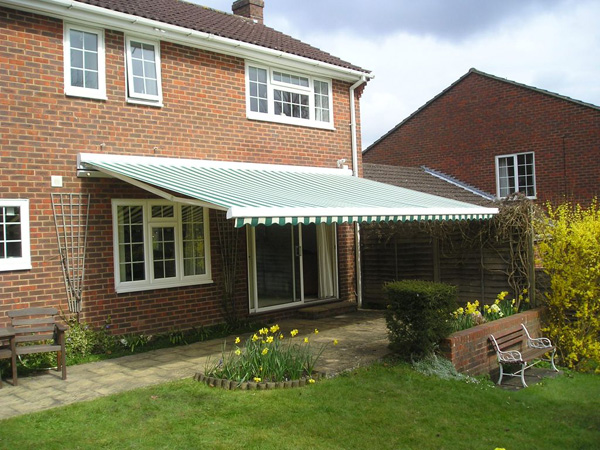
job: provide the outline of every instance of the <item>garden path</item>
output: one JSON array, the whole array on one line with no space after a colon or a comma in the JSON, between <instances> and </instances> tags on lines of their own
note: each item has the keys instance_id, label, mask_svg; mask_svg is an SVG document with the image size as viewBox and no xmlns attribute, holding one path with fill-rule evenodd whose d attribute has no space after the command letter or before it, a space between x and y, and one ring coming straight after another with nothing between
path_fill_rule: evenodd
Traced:
<instances>
[{"instance_id":1,"label":"garden path","mask_svg":"<svg viewBox=\"0 0 600 450\"><path fill-rule=\"evenodd\" d=\"M0 391L0 419L31 413L164 382L193 377L195 373L203 371L207 358L219 358L224 340L232 345L236 335L223 339L218 339L176 347L163 349L97 362L68 367L68 380L62 381L59 373L53 370L34 376L19 377L19 386L12 386L9 378ZM356 312L333 317L314 320L300 319L290 319L279 322L282 332L288 333L293 329L298 329L300 337L310 335L311 342L319 344L338 340L339 344L327 346L315 370L330 376L379 360L389 352L385 322L382 311L360 310ZM314 335L315 327L320 331Z\"/></svg>"}]
</instances>

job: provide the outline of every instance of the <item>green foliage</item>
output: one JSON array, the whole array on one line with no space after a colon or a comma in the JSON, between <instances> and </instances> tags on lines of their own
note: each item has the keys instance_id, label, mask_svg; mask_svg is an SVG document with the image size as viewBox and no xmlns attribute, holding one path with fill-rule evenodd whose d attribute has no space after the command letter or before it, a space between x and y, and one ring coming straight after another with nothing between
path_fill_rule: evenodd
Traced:
<instances>
[{"instance_id":1,"label":"green foliage","mask_svg":"<svg viewBox=\"0 0 600 450\"><path fill-rule=\"evenodd\" d=\"M548 207L548 219L544 222L540 231L543 239L539 244L539 251L545 271L550 277L550 292L546 293L546 301L548 308L548 327L544 330L557 345L563 364L570 368L581 370L593 367L600 373L598 366L600 362L600 211L595 200L587 209L567 203L560 205L556 208Z\"/></svg>"},{"instance_id":2,"label":"green foliage","mask_svg":"<svg viewBox=\"0 0 600 450\"><path fill-rule=\"evenodd\" d=\"M390 347L404 357L409 358L414 357L418 358L433 352L440 340L448 336L452 331L451 323L448 318L456 306L457 292L455 286L439 283L417 280L407 280L388 283L384 286L388 304L385 316L390 340Z\"/></svg>"},{"instance_id":3,"label":"green foliage","mask_svg":"<svg viewBox=\"0 0 600 450\"><path fill-rule=\"evenodd\" d=\"M104 325L99 329L95 329L86 323L78 321L76 317L65 320L69 328L66 333L66 342L65 342L68 364L73 364L84 360L93 354L109 354L115 349L115 339L110 333L111 322L110 317L107 318Z\"/></svg>"},{"instance_id":4,"label":"green foliage","mask_svg":"<svg viewBox=\"0 0 600 450\"><path fill-rule=\"evenodd\" d=\"M323 344L315 350L311 348L310 337L297 338L298 330L292 330L289 337L280 332L278 324L268 328L262 328L245 342L243 347L238 346L241 342L239 337L235 339L235 349L227 352L224 344L221 360L216 363L208 360L205 372L207 376L212 376L241 382L248 381L262 382L269 381L275 382L299 379L304 376L308 376L312 380L315 365L323 352L327 344ZM319 330L315 329L314 334L318 334ZM332 342L336 345L337 341Z\"/></svg>"}]
</instances>

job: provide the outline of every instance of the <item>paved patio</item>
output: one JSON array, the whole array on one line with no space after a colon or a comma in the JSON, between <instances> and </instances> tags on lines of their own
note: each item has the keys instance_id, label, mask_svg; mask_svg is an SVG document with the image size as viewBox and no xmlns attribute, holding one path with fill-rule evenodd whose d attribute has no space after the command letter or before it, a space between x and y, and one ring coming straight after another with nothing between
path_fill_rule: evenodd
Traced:
<instances>
[{"instance_id":1,"label":"paved patio","mask_svg":"<svg viewBox=\"0 0 600 450\"><path fill-rule=\"evenodd\" d=\"M10 378L4 381L0 394L0 419L44 410L164 382L193 377L195 373L204 371L207 358L218 359L225 339L217 339L183 346L147 352L104 361L68 367L68 380L62 381L59 373L53 370L33 376L20 377L18 386L12 386ZM330 376L368 364L382 358L389 353L386 327L382 311L360 310L353 313L317 320L295 319L278 322L284 334L298 328L300 337L310 335L311 342L319 343L332 342L335 338L340 343L336 346L329 345L319 360L317 370ZM232 344L235 336L226 338L228 344ZM313 334L315 327L320 331L317 335Z\"/></svg>"}]
</instances>

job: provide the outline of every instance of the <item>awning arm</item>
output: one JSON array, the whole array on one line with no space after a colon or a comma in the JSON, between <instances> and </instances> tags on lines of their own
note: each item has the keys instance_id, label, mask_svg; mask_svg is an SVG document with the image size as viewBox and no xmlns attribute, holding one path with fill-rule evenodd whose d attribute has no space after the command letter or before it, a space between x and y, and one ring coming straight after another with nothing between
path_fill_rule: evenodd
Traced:
<instances>
[{"instance_id":1,"label":"awning arm","mask_svg":"<svg viewBox=\"0 0 600 450\"><path fill-rule=\"evenodd\" d=\"M218 210L227 211L229 208L199 200L175 196L163 190L126 176L88 163L80 163L80 167L77 169L93 169L137 187L172 202L205 207Z\"/></svg>"}]
</instances>

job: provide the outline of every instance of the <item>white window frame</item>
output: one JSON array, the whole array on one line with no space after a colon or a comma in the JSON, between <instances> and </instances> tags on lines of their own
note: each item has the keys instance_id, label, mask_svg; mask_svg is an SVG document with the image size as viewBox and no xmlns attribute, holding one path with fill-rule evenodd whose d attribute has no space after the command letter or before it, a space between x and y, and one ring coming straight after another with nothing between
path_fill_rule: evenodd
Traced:
<instances>
[{"instance_id":1,"label":"white window frame","mask_svg":"<svg viewBox=\"0 0 600 450\"><path fill-rule=\"evenodd\" d=\"M106 77L105 54L105 33L103 29L92 28L85 26L80 26L76 24L64 23L63 36L64 64L64 74L65 94L68 96L82 97L95 99L106 100ZM73 86L71 83L71 52L70 31L73 30L96 34L98 38L98 89Z\"/></svg>"},{"instance_id":2,"label":"white window frame","mask_svg":"<svg viewBox=\"0 0 600 450\"><path fill-rule=\"evenodd\" d=\"M170 202L165 200L121 199L112 199L114 265L115 289L117 293L133 292L193 285L208 284L213 282L211 274L209 218L208 208L203 207L204 233L204 246L206 274L184 276L183 253L183 244L181 210L182 206L198 206ZM120 276L118 221L118 206L143 206L143 226L145 279L136 281L121 281ZM170 278L155 279L153 274L152 243L151 228L171 225L175 226L176 277ZM151 207L160 205L165 206L174 206L174 218L151 218Z\"/></svg>"},{"instance_id":3,"label":"white window frame","mask_svg":"<svg viewBox=\"0 0 600 450\"><path fill-rule=\"evenodd\" d=\"M27 270L32 268L31 262L30 239L29 205L29 199L0 199L0 208L9 207L20 207L21 241L21 257L0 258L0 271ZM0 242L0 245L4 245L5 240Z\"/></svg>"},{"instance_id":4,"label":"white window frame","mask_svg":"<svg viewBox=\"0 0 600 450\"><path fill-rule=\"evenodd\" d=\"M506 198L506 196L501 196L500 173L500 160L512 158L514 162L515 173L514 176L514 191L509 194L510 195L519 191L519 173L518 156L525 155L532 155L532 169L533 185L534 195L527 195L526 197L530 199L537 199L537 187L535 169L535 152L521 152L519 153L500 155L495 156L496 185L497 189L497 198Z\"/></svg>"},{"instance_id":5,"label":"white window frame","mask_svg":"<svg viewBox=\"0 0 600 450\"><path fill-rule=\"evenodd\" d=\"M246 69L245 73L246 83L246 113L248 119L281 123L300 126L324 129L330 130L334 130L333 97L332 84L332 80L319 77L314 77L305 73L299 73L283 68L266 66L262 64L250 61L246 61ZM298 118L281 115L276 115L274 111L274 90L281 90L302 95L308 95L309 101L309 119ZM264 113L252 111L250 103L250 79L249 72L251 67L267 71L267 94L268 112ZM314 87L315 81L319 81L328 85L329 113L329 121L322 121L316 120L315 107L315 92ZM278 72L308 79L310 83L308 87L294 85L274 80L273 72Z\"/></svg>"},{"instance_id":6,"label":"white window frame","mask_svg":"<svg viewBox=\"0 0 600 450\"><path fill-rule=\"evenodd\" d=\"M125 35L125 68L127 84L126 89L126 94L127 102L162 107L163 103L161 64L160 41L150 40L133 35ZM133 88L134 84L133 68L131 57L131 41L147 45L153 45L155 53L155 62L157 82L157 95L136 93Z\"/></svg>"}]
</instances>

